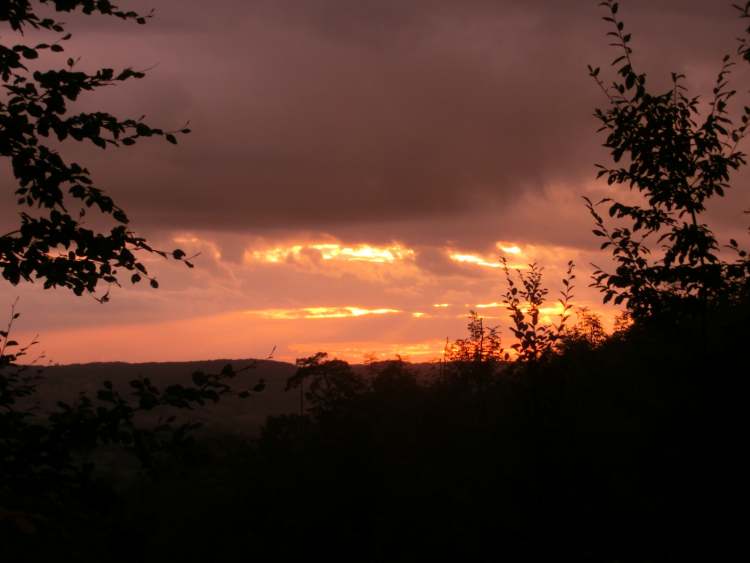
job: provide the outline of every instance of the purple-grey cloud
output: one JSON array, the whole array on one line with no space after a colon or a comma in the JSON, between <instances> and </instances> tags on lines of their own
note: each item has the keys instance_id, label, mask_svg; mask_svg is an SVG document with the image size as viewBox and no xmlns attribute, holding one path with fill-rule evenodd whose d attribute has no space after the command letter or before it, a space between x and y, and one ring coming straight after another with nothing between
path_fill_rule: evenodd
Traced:
<instances>
[{"instance_id":1,"label":"purple-grey cloud","mask_svg":"<svg viewBox=\"0 0 750 563\"><path fill-rule=\"evenodd\" d=\"M74 149L71 154L87 162L147 233L162 229L213 229L258 233L310 230L364 237L385 225L392 237L409 236L411 222L433 230L435 243L447 238L439 224L455 223L458 239L472 221L489 219L488 209L508 219L524 195L540 196L550 184L581 185L593 179L593 163L604 158L591 111L604 100L585 72L587 63L605 66L612 57L597 2L467 0L459 3L442 0L381 0L377 2L264 0L249 2L234 0L211 5L196 1L161 1L155 18L145 27L97 18L69 17L74 39L69 48L83 55L82 64L158 65L144 81L109 92L85 104L110 105L134 116L143 113L161 125L177 127L190 118L194 132L176 148L151 143L119 153ZM687 70L696 84L707 87L722 53L733 50L742 27L728 4L678 0L623 0L620 11L635 39L636 59L659 83L673 70ZM481 240L482 233L466 232L466 239ZM134 7L148 9L148 2L137 1Z\"/></svg>"}]
</instances>

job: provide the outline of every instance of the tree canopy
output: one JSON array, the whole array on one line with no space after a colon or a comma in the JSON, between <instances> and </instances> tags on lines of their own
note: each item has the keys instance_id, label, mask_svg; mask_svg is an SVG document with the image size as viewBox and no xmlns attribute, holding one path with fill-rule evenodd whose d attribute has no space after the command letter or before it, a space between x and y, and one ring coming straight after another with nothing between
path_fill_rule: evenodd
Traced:
<instances>
[{"instance_id":1,"label":"tree canopy","mask_svg":"<svg viewBox=\"0 0 750 563\"><path fill-rule=\"evenodd\" d=\"M102 149L133 145L143 138L160 137L174 144L179 133L190 133L186 126L172 132L152 127L142 119L120 118L104 111L74 113L69 105L84 95L100 88L143 78L146 74L142 70L103 68L89 74L77 68L77 60L71 57L62 68L38 69L40 56L50 53L63 53L71 36L63 22L40 15L39 8L53 9L55 13L76 11L113 17L143 25L152 15L123 10L108 0L4 0L0 6L0 24L6 24L18 37L16 45L0 44L0 75L3 92L0 102L0 155L11 160L20 219L18 227L0 237L0 271L5 279L15 285L22 281L42 281L45 288L66 287L77 295L96 292L102 283L119 285L125 275L133 284L147 279L155 289L159 285L138 255L145 251L180 260L192 267L182 250L176 249L168 253L157 249L130 229L128 215L96 182L83 164L66 161L55 147L59 142L72 141L92 144ZM112 226L108 230L88 227L85 220L90 212L103 216ZM50 33L50 42L28 43L23 33L29 29ZM97 299L106 301L107 292Z\"/></svg>"},{"instance_id":2,"label":"tree canopy","mask_svg":"<svg viewBox=\"0 0 750 563\"><path fill-rule=\"evenodd\" d=\"M609 227L594 203L587 199L587 204L596 224L593 234L603 239L602 248L610 250L618 266L612 274L599 268L595 274L595 284L604 293L604 302L624 303L635 318L649 317L666 312L704 310L707 305L739 299L746 295L750 278L750 262L735 240L724 246L736 254L735 261L726 260L716 234L703 219L709 200L726 195L733 172L747 163L746 155L737 147L748 131L750 107L745 106L738 125L734 123L728 105L737 92L730 87L729 79L734 63L730 55L724 56L710 99L688 95L684 74L672 73L672 88L654 93L632 58L631 38L619 16L619 3L610 0L601 3L609 13L603 18L612 26L607 34L618 53L612 63L617 76L609 86L600 77L600 68L589 67L590 73L607 97L609 107L596 110L595 115L607 135L604 145L610 152L613 164L599 166L598 177L606 177L609 185L626 187L639 193L641 203L629 204L608 197L598 203L607 205L609 216L619 222ZM742 40L738 52L747 59L747 44ZM652 241L660 246L652 255ZM748 17L749 2L741 12Z\"/></svg>"}]
</instances>

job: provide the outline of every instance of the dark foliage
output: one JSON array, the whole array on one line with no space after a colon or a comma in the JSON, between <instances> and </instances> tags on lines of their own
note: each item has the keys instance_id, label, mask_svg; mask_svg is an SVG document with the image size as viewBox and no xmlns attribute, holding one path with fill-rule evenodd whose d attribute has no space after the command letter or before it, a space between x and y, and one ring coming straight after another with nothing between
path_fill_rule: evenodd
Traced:
<instances>
[{"instance_id":1,"label":"dark foliage","mask_svg":"<svg viewBox=\"0 0 750 563\"><path fill-rule=\"evenodd\" d=\"M606 177L609 184L636 190L642 197L643 204L627 204L608 198L599 203L607 203L609 216L620 222L614 228L607 227L595 204L586 198L586 203L596 223L594 234L603 239L602 248L609 249L618 265L614 274L598 269L594 282L603 292L605 302L625 303L635 319L658 315L701 311L717 302L729 302L744 298L750 286L750 260L734 240L726 247L737 255L731 262L721 256L719 243L711 228L700 219L712 197L722 197L729 188L730 174L746 162L746 155L736 148L747 132L750 108L744 107L739 126L734 124L729 112L729 103L736 94L729 86L729 77L734 64L729 55L724 57L706 113L700 107L701 98L687 95L683 74L672 74L672 89L656 93L649 90L645 74L638 73L632 56L631 39L618 15L618 3L610 0L601 3L609 12L605 19L614 29L607 34L619 53L612 63L618 76L609 87L601 80L599 67L588 69L607 97L610 107L595 114L607 136L604 146L610 150L614 166L599 166L599 177ZM648 245L650 239L660 246L654 256Z\"/></svg>"},{"instance_id":2,"label":"dark foliage","mask_svg":"<svg viewBox=\"0 0 750 563\"><path fill-rule=\"evenodd\" d=\"M164 461L185 451L192 441L192 433L201 425L179 414L215 401L232 392L246 398L263 390L264 382L260 381L251 389L236 393L230 385L239 374L255 366L251 364L239 370L227 365L218 373L194 372L191 384L173 384L162 388L148 378L140 377L129 382L129 392L123 392L106 380L93 397L82 392L74 402L60 402L50 411L41 409L37 400L38 375L34 362L19 365L35 343L22 347L11 338L12 324L19 314L13 311L7 329L0 331L0 518L13 531L19 528L35 531L37 524L53 517L59 518L69 503L77 503L98 492L94 480L95 458L101 449L113 446L119 451L133 455L143 470L153 476L157 475Z\"/></svg>"},{"instance_id":3,"label":"dark foliage","mask_svg":"<svg viewBox=\"0 0 750 563\"><path fill-rule=\"evenodd\" d=\"M164 479L139 481L114 497L99 493L98 521L71 527L58 545L38 541L59 529L40 522L31 538L38 553L76 547L84 560L151 561L206 558L229 560L247 557L283 561L320 555L331 561L425 561L436 559L491 561L662 561L721 556L722 542L737 533L729 508L740 469L744 378L732 377L744 363L744 343L750 308L745 306L710 315L708 342L697 324L634 326L618 338L593 347L570 347L540 363L525 363L512 372L500 372L477 394L470 381L417 377L411 366L399 360L371 365L360 379L360 387L323 412L269 418L259 441L215 440L198 443ZM342 361L336 371L352 373Z\"/></svg>"},{"instance_id":4,"label":"dark foliage","mask_svg":"<svg viewBox=\"0 0 750 563\"><path fill-rule=\"evenodd\" d=\"M6 23L24 39L23 31L28 28L48 32L52 36L50 42L33 43L21 42L10 46L0 45L0 73L4 95L0 103L0 156L10 158L16 182L17 204L23 208L18 228L0 237L0 273L13 285L25 281L42 280L45 288L58 286L68 288L78 295L95 292L100 283L119 284L125 274L133 284L148 279L153 288L159 284L149 273L137 254L142 251L180 260L191 266L183 251L178 249L169 253L153 248L147 241L129 229L127 214L94 182L84 165L66 161L54 147L59 141L89 142L102 149L132 145L141 139L157 136L176 144L176 134L190 132L186 127L171 132L149 126L141 119L121 119L104 111L71 113L69 105L84 95L101 88L144 77L145 72L129 68L121 69L103 68L91 74L78 70L75 58L69 58L63 67L32 71L28 65L38 66L41 55L63 53L71 35L60 20L39 16L38 3L59 12L81 11L86 14L100 14L144 24L149 16L122 10L107 0L4 0L0 6L0 23ZM115 224L108 232L86 227L86 215L94 210ZM97 298L106 302L106 293Z\"/></svg>"},{"instance_id":5,"label":"dark foliage","mask_svg":"<svg viewBox=\"0 0 750 563\"><path fill-rule=\"evenodd\" d=\"M336 359L327 359L327 353L320 352L310 357L298 359L296 363L298 368L295 375L291 377L287 383L287 391L299 387L309 405L309 410L317 416L336 409L338 405L353 397L363 388L364 384L360 377L354 373L346 362ZM301 415L305 412L304 405L301 405ZM305 392L304 386L307 381L308 387Z\"/></svg>"},{"instance_id":6,"label":"dark foliage","mask_svg":"<svg viewBox=\"0 0 750 563\"><path fill-rule=\"evenodd\" d=\"M515 281L504 256L501 260L503 265L507 288L504 296L504 302L509 312L512 323L510 329L518 341L512 346L521 362L538 362L556 351L558 342L564 334L573 296L574 265L572 261L568 262L568 268L562 283L564 288L558 301L561 307L558 325L543 322L541 318L541 308L545 302L548 291L542 284L542 267L534 263L529 265L526 273L516 269L519 284Z\"/></svg>"},{"instance_id":7,"label":"dark foliage","mask_svg":"<svg viewBox=\"0 0 750 563\"><path fill-rule=\"evenodd\" d=\"M480 393L504 366L509 356L502 346L499 327L486 325L483 318L474 311L470 311L467 326L468 337L446 343L444 356L438 375L440 382L447 388L453 388L458 392Z\"/></svg>"},{"instance_id":8,"label":"dark foliage","mask_svg":"<svg viewBox=\"0 0 750 563\"><path fill-rule=\"evenodd\" d=\"M576 346L590 348L595 348L604 344L609 337L605 330L600 316L592 312L587 307L579 307L576 313L577 319L576 324L564 332L559 341L559 346L563 349L568 349ZM623 331L626 330L625 319L618 319L615 323L613 334L615 338L622 334Z\"/></svg>"}]
</instances>

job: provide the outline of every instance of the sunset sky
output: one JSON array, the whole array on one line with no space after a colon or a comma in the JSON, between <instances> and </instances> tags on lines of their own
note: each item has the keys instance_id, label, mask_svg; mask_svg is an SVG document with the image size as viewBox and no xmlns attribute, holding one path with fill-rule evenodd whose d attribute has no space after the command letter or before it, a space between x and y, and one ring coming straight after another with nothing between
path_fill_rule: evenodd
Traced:
<instances>
[{"instance_id":1,"label":"sunset sky","mask_svg":"<svg viewBox=\"0 0 750 563\"><path fill-rule=\"evenodd\" d=\"M113 151L63 144L62 154L85 165L130 216L133 228L161 248L200 254L192 271L181 264L148 258L161 289L128 285L112 290L110 304L35 285L0 285L0 313L19 297L18 340L40 334L38 350L54 362L187 360L268 356L287 361L322 350L353 361L399 354L416 361L439 358L446 338L463 338L468 310L475 309L493 324L508 325L500 300L503 286L500 255L519 267L532 261L542 264L550 291L549 315L568 259L577 262L576 304L613 316L589 284L590 262L609 266L608 256L600 251L581 195L596 199L612 194L605 181L595 182L595 162L608 162L592 111L606 103L586 69L587 63L607 69L612 56L597 0L218 0L121 0L120 5L156 14L146 27L100 17L65 17L73 36L62 55L44 54L42 62L61 66L68 56L80 56L83 70L103 66L151 68L146 79L103 91L80 102L80 109L105 109L122 116L146 116L151 125L177 129L189 120L192 131L176 147L156 140ZM636 64L659 89L667 88L671 71L685 73L693 93L710 94L723 54L733 52L743 27L727 0L621 0L621 14L633 36ZM737 175L732 192L711 208L708 220L723 237L747 241L748 176ZM0 228L10 231L18 218L10 166L0 163ZM750 78L744 64L733 76L740 104L750 105Z\"/></svg>"}]
</instances>

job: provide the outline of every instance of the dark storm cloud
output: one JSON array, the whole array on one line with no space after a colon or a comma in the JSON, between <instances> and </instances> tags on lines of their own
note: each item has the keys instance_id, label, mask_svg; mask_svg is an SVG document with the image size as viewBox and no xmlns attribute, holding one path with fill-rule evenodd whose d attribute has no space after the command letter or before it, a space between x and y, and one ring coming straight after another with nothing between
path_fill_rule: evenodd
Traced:
<instances>
[{"instance_id":1,"label":"dark storm cloud","mask_svg":"<svg viewBox=\"0 0 750 563\"><path fill-rule=\"evenodd\" d=\"M70 48L79 49L89 63L121 62L156 67L145 81L107 94L114 107L132 115L144 113L159 124L180 126L189 117L194 131L177 149L150 143L134 150L90 156L96 173L145 229L308 230L359 232L362 238L377 225L439 224L444 221L466 222L490 209L512 209L525 197L556 183L571 185L591 181L594 162L602 158L591 110L603 100L584 70L587 63L605 65L612 57L603 34L607 31L596 1L431 0L356 2L349 0L230 0L216 3L160 1L155 19L144 27L87 18L71 18L71 30L80 30ZM633 34L646 71L668 77L668 71L692 69L701 86L711 78L722 53L732 49L742 26L727 3L692 0L622 0L621 13ZM150 7L146 2L133 2L134 7Z\"/></svg>"}]
</instances>

